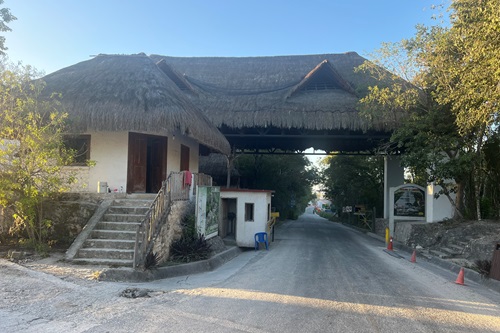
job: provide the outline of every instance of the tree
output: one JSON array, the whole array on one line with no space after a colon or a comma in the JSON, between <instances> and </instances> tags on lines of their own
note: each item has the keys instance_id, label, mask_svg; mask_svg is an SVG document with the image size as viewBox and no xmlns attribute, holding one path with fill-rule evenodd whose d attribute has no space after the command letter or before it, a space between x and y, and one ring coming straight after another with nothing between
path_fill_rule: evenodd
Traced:
<instances>
[{"instance_id":1,"label":"tree","mask_svg":"<svg viewBox=\"0 0 500 333\"><path fill-rule=\"evenodd\" d=\"M382 86L370 87L368 96L361 100L362 110L368 117L382 116L391 121L388 115L406 112L406 119L396 127L391 140L395 147L402 155L405 166L429 172L428 180L442 186L442 194L446 195L454 207L457 216L462 216L464 186L473 174L474 200L468 200L468 204L475 202L476 218L481 219L480 205L482 184L484 180L483 165L483 145L498 129L498 110L500 103L500 20L500 2L488 0L475 1L469 0L453 0L451 6L451 26L447 28L436 26L430 27L418 26L415 37L383 48L378 60L364 64L360 69L371 72L382 82ZM401 78L405 78L410 84L404 84ZM451 193L456 193L456 200L452 199Z\"/></svg>"},{"instance_id":2,"label":"tree","mask_svg":"<svg viewBox=\"0 0 500 333\"><path fill-rule=\"evenodd\" d=\"M472 142L470 149L475 152L474 165L474 193L476 204L476 219L481 220L480 202L481 198L481 185L484 176L481 172L483 168L483 154L482 150L485 142L498 131L498 113L500 106L500 3L496 0L454 0L450 7L451 13L450 17L451 27L447 29L431 29L420 28L414 40L418 47L418 56L428 69L430 79L435 86L435 100L442 105L449 105L456 118L456 124L461 135L469 138Z\"/></svg>"},{"instance_id":3,"label":"tree","mask_svg":"<svg viewBox=\"0 0 500 333\"><path fill-rule=\"evenodd\" d=\"M305 208L307 204L313 197L311 191L312 186L318 182L318 177L316 171L307 158L301 155L238 155L235 161L235 165L242 177L242 186L253 189L267 189L275 191L272 203L283 218L296 218Z\"/></svg>"},{"instance_id":4,"label":"tree","mask_svg":"<svg viewBox=\"0 0 500 333\"><path fill-rule=\"evenodd\" d=\"M327 165L323 172L323 185L327 197L331 199L337 208L359 204L362 204L369 208L375 207L379 213L383 211L384 168L383 159L379 156L351 156L338 155L326 157L323 162Z\"/></svg>"},{"instance_id":5,"label":"tree","mask_svg":"<svg viewBox=\"0 0 500 333\"><path fill-rule=\"evenodd\" d=\"M358 70L368 72L380 82L379 86L370 87L368 95L360 100L360 113L369 118L377 118L393 125L394 129L387 152L400 154L402 165L418 175L425 175L424 184L432 182L441 187L440 195L445 195L455 209L455 216L462 217L463 182L471 169L470 162L471 156L466 139L459 134L455 116L448 106L438 104L433 95L435 88L429 81L429 75L423 68L417 57L417 48L407 40L399 43L385 44L374 57L373 61L364 63ZM399 114L398 118L393 114Z\"/></svg>"},{"instance_id":6,"label":"tree","mask_svg":"<svg viewBox=\"0 0 500 333\"><path fill-rule=\"evenodd\" d=\"M71 162L74 153L65 149L62 143L62 136L66 114L59 111L60 105L54 97L44 101L39 97L44 85L42 81L33 79L38 75L30 66L21 67L11 66L2 63L0 68L0 205L13 213L14 223L11 229L11 233L24 234L33 245L39 246L45 242L48 231L51 226L51 222L43 218L43 204L45 199L65 190L72 177L65 177L62 172L62 166Z\"/></svg>"},{"instance_id":7,"label":"tree","mask_svg":"<svg viewBox=\"0 0 500 333\"><path fill-rule=\"evenodd\" d=\"M1 8L0 11L0 32L7 32L12 30L7 26L7 23L9 23L17 19L16 17L11 14L10 9L6 8ZM4 45L6 40L5 36L0 36L0 55L4 57L6 49L8 48ZM0 5L4 4L4 0L0 0Z\"/></svg>"}]
</instances>

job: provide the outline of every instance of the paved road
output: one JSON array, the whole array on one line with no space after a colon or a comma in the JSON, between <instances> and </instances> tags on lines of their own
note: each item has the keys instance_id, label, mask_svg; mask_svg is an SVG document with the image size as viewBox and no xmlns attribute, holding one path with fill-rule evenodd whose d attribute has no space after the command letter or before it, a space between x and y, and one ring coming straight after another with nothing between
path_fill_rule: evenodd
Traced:
<instances>
[{"instance_id":1,"label":"paved road","mask_svg":"<svg viewBox=\"0 0 500 333\"><path fill-rule=\"evenodd\" d=\"M306 213L299 220L286 222L277 229L276 238L269 251L247 251L215 271L203 274L167 279L145 284L96 283L90 284L69 282L37 272L30 271L9 263L0 261L0 332L252 332L500 332L500 295L471 282L466 286L455 285L455 275L420 261L415 264L384 253L382 243L343 226ZM149 297L131 299L118 296L126 288L139 288L152 290Z\"/></svg>"}]
</instances>

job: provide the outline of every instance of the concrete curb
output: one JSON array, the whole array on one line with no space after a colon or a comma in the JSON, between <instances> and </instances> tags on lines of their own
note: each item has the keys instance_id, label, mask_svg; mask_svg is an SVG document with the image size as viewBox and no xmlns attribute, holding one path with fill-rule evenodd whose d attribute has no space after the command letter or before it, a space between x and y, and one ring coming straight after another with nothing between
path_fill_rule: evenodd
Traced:
<instances>
[{"instance_id":1,"label":"concrete curb","mask_svg":"<svg viewBox=\"0 0 500 333\"><path fill-rule=\"evenodd\" d=\"M171 277L195 274L213 270L239 255L243 251L238 247L232 247L224 251L213 256L213 257L206 260L173 266L159 267L156 269L141 271L130 268L113 268L105 270L99 277L99 281L128 282L147 282Z\"/></svg>"},{"instance_id":2,"label":"concrete curb","mask_svg":"<svg viewBox=\"0 0 500 333\"><path fill-rule=\"evenodd\" d=\"M484 277L477 272L471 269L464 267L464 276L465 280L470 280L500 293L500 281ZM442 268L458 274L462 266L456 264L440 258L431 255L423 257L421 255L420 257L433 264ZM397 247L401 250L410 254L414 251L412 248L398 242L394 242L394 247ZM367 235L373 238L385 243L385 238L371 232L366 232Z\"/></svg>"},{"instance_id":3,"label":"concrete curb","mask_svg":"<svg viewBox=\"0 0 500 333\"><path fill-rule=\"evenodd\" d=\"M107 210L112 204L114 200L104 200L96 210L93 215L83 229L78 235L66 252L65 259L68 260L72 260L76 255L79 250L90 235L96 225L101 219Z\"/></svg>"}]
</instances>

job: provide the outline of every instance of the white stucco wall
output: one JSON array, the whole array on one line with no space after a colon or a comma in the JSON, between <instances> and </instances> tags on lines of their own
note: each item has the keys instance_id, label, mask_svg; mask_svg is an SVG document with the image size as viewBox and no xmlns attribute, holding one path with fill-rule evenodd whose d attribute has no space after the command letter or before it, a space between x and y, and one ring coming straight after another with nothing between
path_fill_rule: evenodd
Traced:
<instances>
[{"instance_id":1,"label":"white stucco wall","mask_svg":"<svg viewBox=\"0 0 500 333\"><path fill-rule=\"evenodd\" d=\"M128 132L91 132L91 145L90 158L97 164L89 170L89 192L97 192L97 182L102 181L107 182L109 187L112 191L116 188L119 192L122 185L124 191L126 190L127 180L128 146Z\"/></svg>"},{"instance_id":2,"label":"white stucco wall","mask_svg":"<svg viewBox=\"0 0 500 333\"><path fill-rule=\"evenodd\" d=\"M189 147L190 151L189 166L189 171L194 173L198 173L199 167L199 145L196 141L186 137L177 134L175 137L169 136L168 143L167 173L167 175L171 172L176 172L180 171L181 144L185 146Z\"/></svg>"},{"instance_id":3,"label":"white stucco wall","mask_svg":"<svg viewBox=\"0 0 500 333\"><path fill-rule=\"evenodd\" d=\"M90 159L95 162L95 166L90 168L84 167L67 167L65 171L69 174L76 173L79 181L71 190L78 192L97 192L98 182L102 181L107 182L110 189L120 191L121 186L125 192L127 183L128 153L128 131L121 132L93 132L85 133L91 135L90 154ZM167 161L167 175L173 171L180 171L180 148L182 144L190 148L190 172L198 173L199 157L199 144L194 140L177 134L174 139L172 135L168 136ZM159 133L145 133L143 134L160 135L163 135Z\"/></svg>"},{"instance_id":4,"label":"white stucco wall","mask_svg":"<svg viewBox=\"0 0 500 333\"><path fill-rule=\"evenodd\" d=\"M237 199L236 220L236 235L235 239L238 246L243 247L254 247L254 235L258 232L265 232L268 219L271 200L271 191L251 190L229 190L221 189L221 198L233 199ZM254 203L254 221L245 221L245 203Z\"/></svg>"},{"instance_id":5,"label":"white stucco wall","mask_svg":"<svg viewBox=\"0 0 500 333\"><path fill-rule=\"evenodd\" d=\"M454 210L448 198L444 195L440 195L436 200L433 195L441 190L441 187L432 183L427 185L426 206L426 222L437 222L452 218L453 216ZM452 198L454 198L456 194L451 194Z\"/></svg>"}]
</instances>

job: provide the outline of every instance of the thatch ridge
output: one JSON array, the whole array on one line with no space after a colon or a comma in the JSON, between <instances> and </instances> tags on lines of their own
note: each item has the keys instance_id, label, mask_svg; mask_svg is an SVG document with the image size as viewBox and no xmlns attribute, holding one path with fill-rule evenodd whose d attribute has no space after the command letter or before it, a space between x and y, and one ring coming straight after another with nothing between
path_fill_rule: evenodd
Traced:
<instances>
[{"instance_id":1,"label":"thatch ridge","mask_svg":"<svg viewBox=\"0 0 500 333\"><path fill-rule=\"evenodd\" d=\"M62 103L68 113L73 131L134 131L156 133L174 133L179 132L192 138L205 146L227 154L230 150L229 143L213 124L197 108L176 85L155 63L151 58L143 54L135 55L99 55L93 58L62 69L46 76L42 80L46 82L45 94L62 93Z\"/></svg>"},{"instance_id":2,"label":"thatch ridge","mask_svg":"<svg viewBox=\"0 0 500 333\"><path fill-rule=\"evenodd\" d=\"M173 57L157 55L149 55L156 61L163 59L170 66L185 77L199 95L189 96L190 100L201 109L212 123L219 128L226 126L231 128L260 127L298 128L313 130L389 131L394 129L379 118L370 119L360 116L358 109L359 98L366 94L368 86L378 84L370 75L355 72L355 68L363 64L366 59L353 52L341 54L326 54L262 57ZM329 66L344 89L302 92L297 86L306 81L307 76L322 66Z\"/></svg>"},{"instance_id":3,"label":"thatch ridge","mask_svg":"<svg viewBox=\"0 0 500 333\"><path fill-rule=\"evenodd\" d=\"M324 60L320 63L313 69L308 73L306 75L301 82L296 85L289 93L286 98L290 98L291 97L298 92L305 86L310 82L314 75L325 69L329 71L338 85L339 85L346 91L355 95L356 94L354 90L349 83L341 77L341 76L329 62L328 60Z\"/></svg>"}]
</instances>

